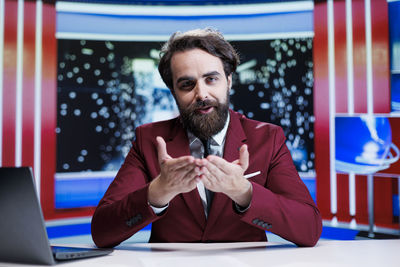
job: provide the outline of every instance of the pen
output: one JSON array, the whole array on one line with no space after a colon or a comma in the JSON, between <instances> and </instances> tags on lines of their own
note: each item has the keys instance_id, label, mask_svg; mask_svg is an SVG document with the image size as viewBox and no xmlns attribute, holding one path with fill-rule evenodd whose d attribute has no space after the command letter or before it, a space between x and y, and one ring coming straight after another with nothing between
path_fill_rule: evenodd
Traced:
<instances>
[{"instance_id":1,"label":"pen","mask_svg":"<svg viewBox=\"0 0 400 267\"><path fill-rule=\"evenodd\" d=\"M248 179L257 175L261 173L262 172L258 171L256 172L245 175L244 174L244 178Z\"/></svg>"}]
</instances>

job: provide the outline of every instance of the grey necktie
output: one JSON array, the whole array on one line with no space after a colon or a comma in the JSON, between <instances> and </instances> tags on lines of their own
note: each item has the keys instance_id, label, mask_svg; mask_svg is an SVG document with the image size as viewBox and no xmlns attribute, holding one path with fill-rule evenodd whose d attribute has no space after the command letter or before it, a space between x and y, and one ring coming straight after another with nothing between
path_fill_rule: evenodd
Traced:
<instances>
[{"instance_id":1,"label":"grey necktie","mask_svg":"<svg viewBox=\"0 0 400 267\"><path fill-rule=\"evenodd\" d=\"M211 191L206 188L205 189L205 193L207 201L207 214L209 214L210 209L212 202L214 194L215 193ZM211 152L210 145L210 139L206 139L208 140L201 140L202 144L203 142L204 152L204 158L213 153L209 153Z\"/></svg>"}]
</instances>

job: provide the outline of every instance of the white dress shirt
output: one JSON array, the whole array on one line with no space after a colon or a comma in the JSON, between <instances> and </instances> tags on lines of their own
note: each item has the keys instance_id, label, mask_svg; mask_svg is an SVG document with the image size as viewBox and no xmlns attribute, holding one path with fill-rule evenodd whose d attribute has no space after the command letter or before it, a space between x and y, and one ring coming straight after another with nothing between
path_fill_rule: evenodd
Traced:
<instances>
[{"instance_id":1,"label":"white dress shirt","mask_svg":"<svg viewBox=\"0 0 400 267\"><path fill-rule=\"evenodd\" d=\"M229 118L230 120L229 113L223 129L218 133L210 138L210 149L209 154L218 156L223 158L223 154L224 148L226 135L229 124ZM196 158L203 158L204 152L204 147L202 141L198 138L188 131L189 145L192 156ZM207 201L206 197L204 184L200 181L197 185L197 187L203 206L206 217L208 216L207 209Z\"/></svg>"}]
</instances>

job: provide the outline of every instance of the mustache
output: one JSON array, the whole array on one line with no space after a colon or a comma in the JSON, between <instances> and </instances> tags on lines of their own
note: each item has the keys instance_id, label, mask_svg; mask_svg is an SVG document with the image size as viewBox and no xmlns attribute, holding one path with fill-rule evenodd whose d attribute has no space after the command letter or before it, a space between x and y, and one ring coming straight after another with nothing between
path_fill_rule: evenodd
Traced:
<instances>
[{"instance_id":1,"label":"mustache","mask_svg":"<svg viewBox=\"0 0 400 267\"><path fill-rule=\"evenodd\" d=\"M212 106L215 107L219 106L218 105L217 101L212 100L208 99L204 100L199 100L195 103L190 106L190 109L193 110L200 108Z\"/></svg>"}]
</instances>

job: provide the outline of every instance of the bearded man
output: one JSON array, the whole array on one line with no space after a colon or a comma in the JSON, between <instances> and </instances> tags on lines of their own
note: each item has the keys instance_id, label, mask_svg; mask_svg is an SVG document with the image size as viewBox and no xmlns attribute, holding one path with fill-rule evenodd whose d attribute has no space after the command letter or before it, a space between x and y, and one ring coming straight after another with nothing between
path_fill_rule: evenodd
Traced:
<instances>
[{"instance_id":1,"label":"bearded man","mask_svg":"<svg viewBox=\"0 0 400 267\"><path fill-rule=\"evenodd\" d=\"M267 241L266 229L300 246L314 246L320 237L322 226L320 214L307 189L296 171L281 128L272 124L251 120L229 109L229 94L232 84L232 75L240 61L235 50L217 30L199 29L181 33L175 33L163 47L159 67L161 77L172 93L179 108L180 116L174 119L142 125L136 129L136 139L121 168L97 207L92 219L92 238L98 247L114 247L152 222L150 242L210 242Z\"/></svg>"}]
</instances>

